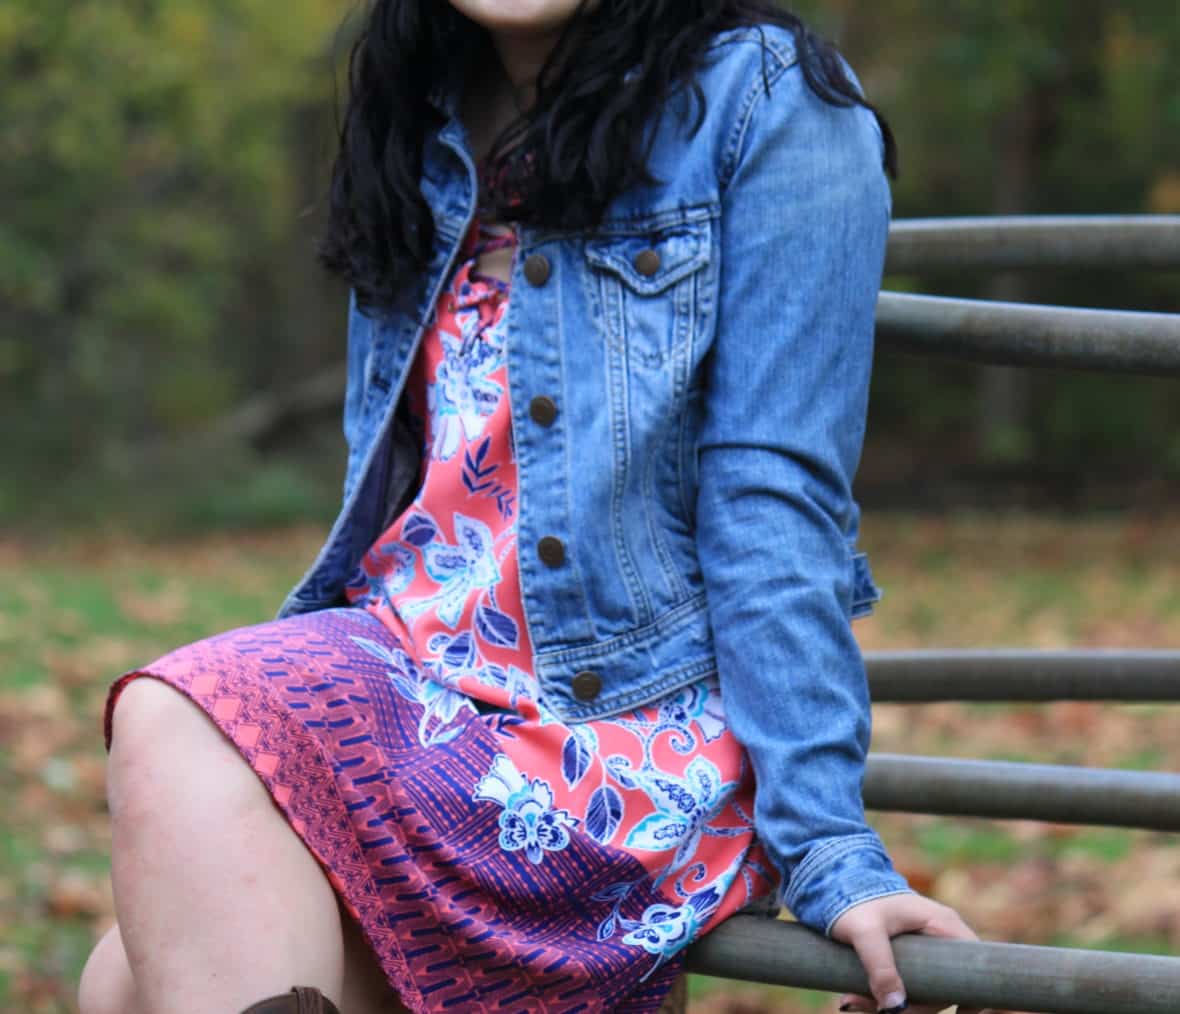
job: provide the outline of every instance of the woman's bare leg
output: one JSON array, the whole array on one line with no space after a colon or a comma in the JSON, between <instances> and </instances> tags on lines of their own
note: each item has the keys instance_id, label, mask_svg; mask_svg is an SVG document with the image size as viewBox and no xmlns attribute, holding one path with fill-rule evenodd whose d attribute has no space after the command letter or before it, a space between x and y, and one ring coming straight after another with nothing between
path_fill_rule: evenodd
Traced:
<instances>
[{"instance_id":1,"label":"woman's bare leg","mask_svg":"<svg viewBox=\"0 0 1180 1014\"><path fill-rule=\"evenodd\" d=\"M81 976L78 1005L81 1014L147 1014L139 1005L136 984L116 924L101 939L90 956ZM386 979L355 921L341 910L344 932L345 966L341 1008L342 1014L409 1014Z\"/></svg>"},{"instance_id":2,"label":"woman's bare leg","mask_svg":"<svg viewBox=\"0 0 1180 1014\"><path fill-rule=\"evenodd\" d=\"M91 953L81 974L78 993L78 1006L81 1014L146 1014L139 1006L135 982L126 955L117 923L100 940Z\"/></svg>"},{"instance_id":3,"label":"woman's bare leg","mask_svg":"<svg viewBox=\"0 0 1180 1014\"><path fill-rule=\"evenodd\" d=\"M143 677L130 681L116 706L108 771L108 794L113 824L112 879L121 935L142 1007L153 1014L204 1014L211 1010L232 1012L297 985L314 986L339 1006L345 962L341 923L334 892L313 857L275 806L260 779L231 744L196 705L162 681Z\"/></svg>"}]
</instances>

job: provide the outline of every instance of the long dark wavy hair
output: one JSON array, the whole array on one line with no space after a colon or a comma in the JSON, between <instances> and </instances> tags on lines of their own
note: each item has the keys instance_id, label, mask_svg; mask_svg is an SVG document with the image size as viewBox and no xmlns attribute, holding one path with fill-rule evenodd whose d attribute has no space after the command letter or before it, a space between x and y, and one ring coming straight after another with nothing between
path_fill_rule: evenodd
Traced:
<instances>
[{"instance_id":1,"label":"long dark wavy hair","mask_svg":"<svg viewBox=\"0 0 1180 1014\"><path fill-rule=\"evenodd\" d=\"M887 122L851 83L834 48L771 0L601 0L596 6L582 0L538 75L535 103L496 140L487 162L499 189L483 196L498 218L571 229L594 228L611 199L634 184L654 182L646 167L655 130L643 135L649 119L660 115L665 98L683 83L690 83L698 111L693 133L703 120L705 97L695 75L707 45L718 31L746 25L777 24L792 31L806 84L822 99L838 106L862 105L875 112L885 140L885 170L896 175L896 146ZM348 98L330 185L328 224L318 251L320 264L354 288L359 304L369 310L405 309L410 280L426 267L434 239L434 218L419 186L425 136L441 119L426 98L455 60L491 55L488 33L443 0L375 0L350 54Z\"/></svg>"}]
</instances>

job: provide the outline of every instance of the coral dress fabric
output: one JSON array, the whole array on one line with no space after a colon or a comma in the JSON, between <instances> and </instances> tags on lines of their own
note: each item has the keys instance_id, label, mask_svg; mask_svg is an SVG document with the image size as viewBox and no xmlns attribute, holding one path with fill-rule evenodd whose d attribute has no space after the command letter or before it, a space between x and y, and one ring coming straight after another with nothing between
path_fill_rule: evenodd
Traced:
<instances>
[{"instance_id":1,"label":"coral dress fabric","mask_svg":"<svg viewBox=\"0 0 1180 1014\"><path fill-rule=\"evenodd\" d=\"M728 729L716 677L707 677L637 710L580 724L565 725L547 706L534 674L517 568L517 495L504 340L510 285L474 270L480 254L516 242L513 230L492 235L475 220L411 369L405 393L422 438L421 484L415 498L368 550L346 592L350 605L234 630L187 646L115 681L106 705L107 744L117 695L129 679L144 675L163 679L193 700L237 747L313 854L367 939L391 984L411 1011L656 1012L681 967L684 947L751 900L770 893L779 883L753 831L753 774L745 754Z\"/></svg>"}]
</instances>

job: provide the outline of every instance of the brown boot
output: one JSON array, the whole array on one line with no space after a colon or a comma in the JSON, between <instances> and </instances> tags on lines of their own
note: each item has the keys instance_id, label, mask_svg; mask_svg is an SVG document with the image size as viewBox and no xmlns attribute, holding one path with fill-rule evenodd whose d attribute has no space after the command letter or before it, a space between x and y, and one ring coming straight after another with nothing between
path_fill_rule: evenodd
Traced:
<instances>
[{"instance_id":1,"label":"brown boot","mask_svg":"<svg viewBox=\"0 0 1180 1014\"><path fill-rule=\"evenodd\" d=\"M264 999L245 1009L241 1014L340 1014L338 1008L316 988L296 986L288 993Z\"/></svg>"}]
</instances>

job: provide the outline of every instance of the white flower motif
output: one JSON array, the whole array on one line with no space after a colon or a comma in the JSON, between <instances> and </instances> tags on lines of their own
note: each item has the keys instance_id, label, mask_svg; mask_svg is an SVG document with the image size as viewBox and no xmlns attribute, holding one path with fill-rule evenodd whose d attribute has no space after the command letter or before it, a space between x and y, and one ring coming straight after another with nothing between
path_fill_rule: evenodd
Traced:
<instances>
[{"instance_id":1,"label":"white flower motif","mask_svg":"<svg viewBox=\"0 0 1180 1014\"><path fill-rule=\"evenodd\" d=\"M480 779L472 799L496 802L504 808L499 819L501 848L508 851L524 850L529 861L535 864L542 863L545 851L558 851L567 847L570 841L569 830L577 825L577 820L566 810L553 807L554 796L550 785L540 777L531 781L517 769L511 758L504 754L497 754L488 773Z\"/></svg>"},{"instance_id":2,"label":"white flower motif","mask_svg":"<svg viewBox=\"0 0 1180 1014\"><path fill-rule=\"evenodd\" d=\"M450 741L462 731L463 724L454 722L461 713L479 714L469 697L424 676L421 670L407 653L399 649L392 651L367 638L352 636L354 643L389 666L388 677L402 697L422 707L417 732L420 745L429 746Z\"/></svg>"},{"instance_id":3,"label":"white flower motif","mask_svg":"<svg viewBox=\"0 0 1180 1014\"><path fill-rule=\"evenodd\" d=\"M499 583L501 576L490 529L482 522L456 512L452 515L457 544L450 545L443 542L430 542L422 548L426 574L440 586L435 594L412 601L404 598L399 604L399 611L407 623L411 623L433 607L439 619L452 629L456 628L470 592L474 589L488 589Z\"/></svg>"},{"instance_id":4,"label":"white flower motif","mask_svg":"<svg viewBox=\"0 0 1180 1014\"><path fill-rule=\"evenodd\" d=\"M647 793L657 810L643 819L628 834L625 846L654 851L676 850L668 871L679 868L691 861L710 820L721 812L737 787L737 781L722 782L719 769L705 757L698 756L688 765L683 780L663 771L630 771L629 776Z\"/></svg>"},{"instance_id":5,"label":"white flower motif","mask_svg":"<svg viewBox=\"0 0 1180 1014\"><path fill-rule=\"evenodd\" d=\"M621 921L631 930L623 938L623 942L635 946L640 946L663 961L680 951L696 937L701 926L718 905L720 896L716 888L712 886L705 890L693 895L684 905L678 906L655 904L646 908L638 924L630 921Z\"/></svg>"},{"instance_id":6,"label":"white flower motif","mask_svg":"<svg viewBox=\"0 0 1180 1014\"><path fill-rule=\"evenodd\" d=\"M492 413L503 392L502 385L490 379L490 374L502 364L502 347L486 340L488 333L497 329L488 329L483 339L468 342L470 328L478 323L478 308L474 314L459 312L456 316L463 334L458 338L441 331L444 358L438 367L435 380L427 389L429 411L435 422L435 440L431 455L437 460L449 460L459 448L461 436L469 443L481 434L486 420Z\"/></svg>"},{"instance_id":7,"label":"white flower motif","mask_svg":"<svg viewBox=\"0 0 1180 1014\"><path fill-rule=\"evenodd\" d=\"M663 700L659 709L660 723L671 726L690 735L694 722L707 743L719 738L727 728L720 689L715 676L680 689Z\"/></svg>"},{"instance_id":8,"label":"white flower motif","mask_svg":"<svg viewBox=\"0 0 1180 1014\"><path fill-rule=\"evenodd\" d=\"M412 549L399 543L389 543L381 547L379 553L392 558L392 563L385 568L386 572L382 580L382 590L385 597L391 599L409 587L413 580L416 568L416 562Z\"/></svg>"}]
</instances>

